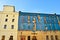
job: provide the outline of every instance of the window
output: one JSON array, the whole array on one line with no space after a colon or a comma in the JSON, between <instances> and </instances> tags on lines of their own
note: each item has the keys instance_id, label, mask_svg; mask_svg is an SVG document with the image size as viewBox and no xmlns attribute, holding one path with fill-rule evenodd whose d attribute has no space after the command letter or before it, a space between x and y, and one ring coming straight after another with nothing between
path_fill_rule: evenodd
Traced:
<instances>
[{"instance_id":1,"label":"window","mask_svg":"<svg viewBox=\"0 0 60 40\"><path fill-rule=\"evenodd\" d=\"M22 23L24 23L24 16L20 17L22 18L21 21L22 19Z\"/></svg>"},{"instance_id":2,"label":"window","mask_svg":"<svg viewBox=\"0 0 60 40\"><path fill-rule=\"evenodd\" d=\"M32 40L37 40L36 36L34 36L33 35Z\"/></svg>"},{"instance_id":3,"label":"window","mask_svg":"<svg viewBox=\"0 0 60 40\"><path fill-rule=\"evenodd\" d=\"M30 16L28 16L28 20L30 20Z\"/></svg>"},{"instance_id":4,"label":"window","mask_svg":"<svg viewBox=\"0 0 60 40\"><path fill-rule=\"evenodd\" d=\"M5 21L6 22L9 20L6 18Z\"/></svg>"},{"instance_id":5,"label":"window","mask_svg":"<svg viewBox=\"0 0 60 40\"><path fill-rule=\"evenodd\" d=\"M30 16L28 16L28 23L30 23Z\"/></svg>"},{"instance_id":6,"label":"window","mask_svg":"<svg viewBox=\"0 0 60 40\"><path fill-rule=\"evenodd\" d=\"M5 40L5 36L3 35L1 40Z\"/></svg>"},{"instance_id":7,"label":"window","mask_svg":"<svg viewBox=\"0 0 60 40\"><path fill-rule=\"evenodd\" d=\"M46 37L46 40L49 40L48 34Z\"/></svg>"},{"instance_id":8,"label":"window","mask_svg":"<svg viewBox=\"0 0 60 40\"><path fill-rule=\"evenodd\" d=\"M51 35L51 40L55 40L53 38L53 35Z\"/></svg>"},{"instance_id":9,"label":"window","mask_svg":"<svg viewBox=\"0 0 60 40\"><path fill-rule=\"evenodd\" d=\"M9 40L13 40L13 36L10 36Z\"/></svg>"},{"instance_id":10,"label":"window","mask_svg":"<svg viewBox=\"0 0 60 40\"><path fill-rule=\"evenodd\" d=\"M8 15L5 16L8 17Z\"/></svg>"},{"instance_id":11,"label":"window","mask_svg":"<svg viewBox=\"0 0 60 40\"><path fill-rule=\"evenodd\" d=\"M30 40L30 36L28 36L28 40Z\"/></svg>"},{"instance_id":12,"label":"window","mask_svg":"<svg viewBox=\"0 0 60 40\"><path fill-rule=\"evenodd\" d=\"M38 20L40 23L40 16L38 14Z\"/></svg>"},{"instance_id":13,"label":"window","mask_svg":"<svg viewBox=\"0 0 60 40\"><path fill-rule=\"evenodd\" d=\"M14 25L11 25L11 29L14 29Z\"/></svg>"},{"instance_id":14,"label":"window","mask_svg":"<svg viewBox=\"0 0 60 40\"><path fill-rule=\"evenodd\" d=\"M58 40L58 36L56 34L55 36L55 40Z\"/></svg>"},{"instance_id":15,"label":"window","mask_svg":"<svg viewBox=\"0 0 60 40\"><path fill-rule=\"evenodd\" d=\"M46 23L46 16L44 16L44 23Z\"/></svg>"},{"instance_id":16,"label":"window","mask_svg":"<svg viewBox=\"0 0 60 40\"><path fill-rule=\"evenodd\" d=\"M6 29L7 25L4 25L4 29Z\"/></svg>"},{"instance_id":17,"label":"window","mask_svg":"<svg viewBox=\"0 0 60 40\"><path fill-rule=\"evenodd\" d=\"M15 19L12 19L12 21L13 23Z\"/></svg>"},{"instance_id":18,"label":"window","mask_svg":"<svg viewBox=\"0 0 60 40\"><path fill-rule=\"evenodd\" d=\"M23 35L19 38L21 38L21 40L26 40L26 36Z\"/></svg>"},{"instance_id":19,"label":"window","mask_svg":"<svg viewBox=\"0 0 60 40\"><path fill-rule=\"evenodd\" d=\"M33 23L36 23L36 20L34 16L33 19Z\"/></svg>"}]
</instances>

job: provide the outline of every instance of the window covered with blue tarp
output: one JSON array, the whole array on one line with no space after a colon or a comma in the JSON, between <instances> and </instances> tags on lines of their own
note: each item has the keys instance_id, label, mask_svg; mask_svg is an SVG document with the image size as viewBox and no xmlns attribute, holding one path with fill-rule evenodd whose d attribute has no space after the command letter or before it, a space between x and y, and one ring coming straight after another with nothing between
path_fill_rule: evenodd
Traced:
<instances>
[{"instance_id":1,"label":"window covered with blue tarp","mask_svg":"<svg viewBox=\"0 0 60 40\"><path fill-rule=\"evenodd\" d=\"M46 14L34 13L30 13L20 12L19 18L17 19L19 19L18 22L18 30L30 30L35 31L33 29L34 25L33 21L35 17L36 23L36 30L47 30L44 28L48 27L47 28L48 31L53 30L53 31L56 30L60 30L60 25L58 23L58 19L59 19L60 21L60 16L59 16L57 15L56 17L56 15L49 14L51 15ZM28 25L28 16L30 16L30 23ZM40 20L38 20L38 14L40 16ZM46 23L44 23L44 21L45 19ZM57 20L57 16L58 16L58 18ZM46 19L43 18L46 17Z\"/></svg>"}]
</instances>

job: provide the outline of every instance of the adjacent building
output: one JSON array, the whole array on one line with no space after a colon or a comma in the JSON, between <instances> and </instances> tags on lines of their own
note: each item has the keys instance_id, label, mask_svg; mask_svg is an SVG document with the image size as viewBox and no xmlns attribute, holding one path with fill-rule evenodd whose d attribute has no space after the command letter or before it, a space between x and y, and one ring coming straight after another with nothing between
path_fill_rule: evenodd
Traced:
<instances>
[{"instance_id":1,"label":"adjacent building","mask_svg":"<svg viewBox=\"0 0 60 40\"><path fill-rule=\"evenodd\" d=\"M15 7L14 6L4 5L3 7L3 11L0 11L0 40L17 40L17 36L18 24L18 12L15 12Z\"/></svg>"},{"instance_id":2,"label":"adjacent building","mask_svg":"<svg viewBox=\"0 0 60 40\"><path fill-rule=\"evenodd\" d=\"M20 11L18 12L15 11L15 7L13 6L4 5L3 7L3 11L0 11L0 40L60 40L60 15L56 14L57 13L52 14L44 13L37 13L23 12Z\"/></svg>"},{"instance_id":3,"label":"adjacent building","mask_svg":"<svg viewBox=\"0 0 60 40\"><path fill-rule=\"evenodd\" d=\"M18 25L19 23L18 28L18 40L60 40L60 15L55 14L57 13L52 14L42 13L36 13L22 12L20 10L19 14L19 18L18 22L19 20Z\"/></svg>"}]
</instances>

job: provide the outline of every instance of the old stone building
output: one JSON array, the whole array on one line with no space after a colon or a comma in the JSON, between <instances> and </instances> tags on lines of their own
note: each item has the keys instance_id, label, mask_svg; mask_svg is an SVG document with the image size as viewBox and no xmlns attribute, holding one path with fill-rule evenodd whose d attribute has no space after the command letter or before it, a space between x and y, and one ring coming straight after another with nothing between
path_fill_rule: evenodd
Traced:
<instances>
[{"instance_id":1,"label":"old stone building","mask_svg":"<svg viewBox=\"0 0 60 40\"><path fill-rule=\"evenodd\" d=\"M14 6L4 5L3 7L3 11L0 11L0 40L17 40L17 36L18 24L18 12L15 12L15 7Z\"/></svg>"}]
</instances>

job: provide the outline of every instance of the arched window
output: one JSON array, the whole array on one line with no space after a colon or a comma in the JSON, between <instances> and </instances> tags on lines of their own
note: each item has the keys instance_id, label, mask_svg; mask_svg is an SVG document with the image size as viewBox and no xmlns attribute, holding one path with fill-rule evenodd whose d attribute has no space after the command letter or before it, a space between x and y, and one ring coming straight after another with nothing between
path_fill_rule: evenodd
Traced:
<instances>
[{"instance_id":1,"label":"arched window","mask_svg":"<svg viewBox=\"0 0 60 40\"><path fill-rule=\"evenodd\" d=\"M9 20L6 18L5 21L6 22Z\"/></svg>"},{"instance_id":2,"label":"arched window","mask_svg":"<svg viewBox=\"0 0 60 40\"><path fill-rule=\"evenodd\" d=\"M28 40L30 40L30 36L28 36Z\"/></svg>"},{"instance_id":3,"label":"arched window","mask_svg":"<svg viewBox=\"0 0 60 40\"><path fill-rule=\"evenodd\" d=\"M11 29L14 29L14 25L11 25Z\"/></svg>"},{"instance_id":4,"label":"arched window","mask_svg":"<svg viewBox=\"0 0 60 40\"><path fill-rule=\"evenodd\" d=\"M33 35L32 40L37 40L36 36L34 36Z\"/></svg>"},{"instance_id":5,"label":"arched window","mask_svg":"<svg viewBox=\"0 0 60 40\"><path fill-rule=\"evenodd\" d=\"M46 24L47 23L46 20L46 16L44 16L44 23Z\"/></svg>"},{"instance_id":6,"label":"arched window","mask_svg":"<svg viewBox=\"0 0 60 40\"><path fill-rule=\"evenodd\" d=\"M8 17L8 15L5 16Z\"/></svg>"},{"instance_id":7,"label":"arched window","mask_svg":"<svg viewBox=\"0 0 60 40\"><path fill-rule=\"evenodd\" d=\"M12 19L12 21L13 23L15 19Z\"/></svg>"},{"instance_id":8,"label":"arched window","mask_svg":"<svg viewBox=\"0 0 60 40\"><path fill-rule=\"evenodd\" d=\"M40 23L40 15L38 15L38 20Z\"/></svg>"},{"instance_id":9,"label":"arched window","mask_svg":"<svg viewBox=\"0 0 60 40\"><path fill-rule=\"evenodd\" d=\"M5 36L3 35L1 40L5 40Z\"/></svg>"},{"instance_id":10,"label":"arched window","mask_svg":"<svg viewBox=\"0 0 60 40\"><path fill-rule=\"evenodd\" d=\"M26 36L22 35L21 38L21 40L26 40Z\"/></svg>"},{"instance_id":11,"label":"arched window","mask_svg":"<svg viewBox=\"0 0 60 40\"><path fill-rule=\"evenodd\" d=\"M4 25L4 29L6 29L7 25Z\"/></svg>"},{"instance_id":12,"label":"arched window","mask_svg":"<svg viewBox=\"0 0 60 40\"><path fill-rule=\"evenodd\" d=\"M13 40L13 36L10 36L9 40Z\"/></svg>"},{"instance_id":13,"label":"arched window","mask_svg":"<svg viewBox=\"0 0 60 40\"><path fill-rule=\"evenodd\" d=\"M58 40L58 36L56 34L55 36L55 40Z\"/></svg>"},{"instance_id":14,"label":"arched window","mask_svg":"<svg viewBox=\"0 0 60 40\"><path fill-rule=\"evenodd\" d=\"M47 34L46 36L46 40L49 40L49 36Z\"/></svg>"},{"instance_id":15,"label":"arched window","mask_svg":"<svg viewBox=\"0 0 60 40\"><path fill-rule=\"evenodd\" d=\"M54 40L53 35L51 35L51 40Z\"/></svg>"}]
</instances>

